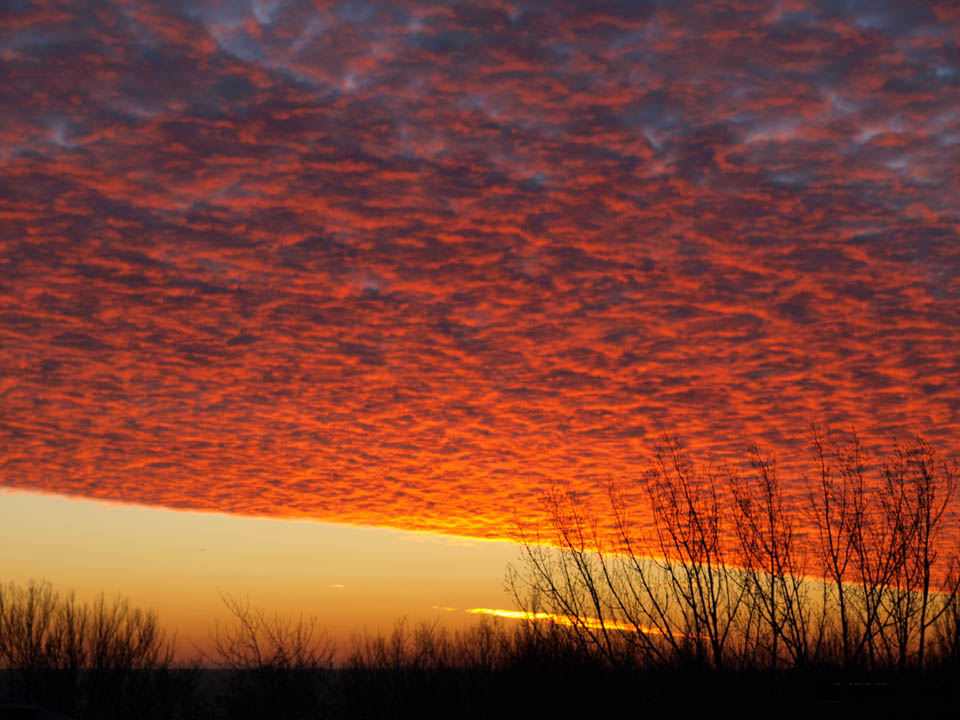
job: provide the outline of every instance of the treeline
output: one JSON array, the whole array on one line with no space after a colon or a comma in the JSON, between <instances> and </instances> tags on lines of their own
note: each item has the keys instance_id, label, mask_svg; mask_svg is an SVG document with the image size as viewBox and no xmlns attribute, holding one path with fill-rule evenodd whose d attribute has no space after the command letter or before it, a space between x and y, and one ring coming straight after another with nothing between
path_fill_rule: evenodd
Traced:
<instances>
[{"instance_id":1,"label":"treeline","mask_svg":"<svg viewBox=\"0 0 960 720\"><path fill-rule=\"evenodd\" d=\"M957 528L957 469L922 439L894 447L886 457L870 460L856 434L841 440L814 428L811 436L812 474L786 488L779 477L775 460L754 446L742 467L697 467L669 435L655 449L654 463L643 480L640 502L629 503L612 488L607 513L594 513L575 493L555 491L547 498L548 522L522 533L523 561L510 571L510 585L521 608L570 618L572 638L583 651L612 666L676 667L685 666L738 670L832 668L850 671L906 671L957 662L960 657L960 551Z\"/></svg>"},{"instance_id":2,"label":"treeline","mask_svg":"<svg viewBox=\"0 0 960 720\"><path fill-rule=\"evenodd\" d=\"M214 629L212 649L202 665L175 662L172 640L160 631L156 614L132 608L123 600L83 603L42 583L0 585L0 717L42 718L45 709L83 720L304 720L308 718L494 718L589 715L634 698L636 690L625 675L604 665L580 648L562 626L537 623L506 623L489 618L466 630L450 631L436 623L410 626L401 620L390 634L355 636L340 662L334 663L335 646L312 619L270 616L248 604L228 599L229 620ZM653 692L662 692L666 686L658 681Z\"/></svg>"},{"instance_id":3,"label":"treeline","mask_svg":"<svg viewBox=\"0 0 960 720\"><path fill-rule=\"evenodd\" d=\"M467 718L594 717L664 713L684 717L727 709L741 717L800 716L814 712L831 717L855 711L880 718L955 704L960 698L957 680L960 664L946 656L929 657L927 669L868 674L847 672L831 665L779 671L706 667L688 659L664 666L613 663L598 646L586 644L575 626L545 622L505 623L487 619L467 630L451 631L432 623L411 627L400 621L391 634L355 637L343 660L334 665L332 643L313 621L269 616L245 604L229 601L230 622L217 628L207 667L173 663L172 646L156 629L156 615L131 610L124 602L80 604L42 584L2 588L4 626L0 693L74 718L168 720L304 720L308 718ZM0 698L0 717L43 718L23 705L4 716L6 706ZM74 612L87 621L78 625L72 618Z\"/></svg>"},{"instance_id":4,"label":"treeline","mask_svg":"<svg viewBox=\"0 0 960 720\"><path fill-rule=\"evenodd\" d=\"M176 663L172 640L162 633L156 614L131 607L125 600L81 602L42 583L0 585L0 694L84 720L127 718L186 720L317 718L458 718L570 716L652 711L692 714L726 705L742 717L819 712L856 705L858 712L885 715L899 705L915 708L960 701L960 550L957 543L957 469L921 439L892 449L886 457L871 461L855 435L841 441L815 430L810 438L814 471L801 482L782 483L775 461L756 447L738 469L694 466L674 438L665 437L632 499L612 488L606 508L591 507L575 493L556 490L545 498L546 522L518 529L520 560L507 571L507 584L529 619L521 622L488 621L455 633L437 625L398 625L391 635L358 637L339 651L314 619L270 616L246 603L225 598L229 618L213 630L211 648L202 665Z\"/></svg>"},{"instance_id":5,"label":"treeline","mask_svg":"<svg viewBox=\"0 0 960 720\"><path fill-rule=\"evenodd\" d=\"M158 718L191 717L192 688L193 676L191 670L174 664L174 648L161 628L156 614L132 607L125 599L107 601L102 597L90 603L79 602L72 594L61 594L45 583L0 585L0 675L5 681L0 685L0 696L33 703L43 708L78 718ZM30 717L26 710L18 715L11 716Z\"/></svg>"}]
</instances>

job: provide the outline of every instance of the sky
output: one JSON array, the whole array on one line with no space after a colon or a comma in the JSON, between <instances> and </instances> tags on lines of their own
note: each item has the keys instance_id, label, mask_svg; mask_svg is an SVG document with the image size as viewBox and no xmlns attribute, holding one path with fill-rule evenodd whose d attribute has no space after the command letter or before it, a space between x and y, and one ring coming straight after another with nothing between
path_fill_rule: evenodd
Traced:
<instances>
[{"instance_id":1,"label":"sky","mask_svg":"<svg viewBox=\"0 0 960 720\"><path fill-rule=\"evenodd\" d=\"M879 443L920 433L947 453L956 451L960 428L960 5L944 2L468 2L58 2L15 0L0 7L0 479L0 503L35 503L19 523L35 528L70 506L60 496L188 511L183 517L306 520L462 537L506 540L516 519L535 515L545 487L560 481L589 497L613 482L632 488L647 466L651 444L666 429L703 457L736 457L754 439L788 460L804 456L811 422L850 428Z\"/></svg>"},{"instance_id":2,"label":"sky","mask_svg":"<svg viewBox=\"0 0 960 720\"><path fill-rule=\"evenodd\" d=\"M423 623L438 624L452 631L473 625L480 611L514 608L503 585L507 565L519 561L517 547L505 542L320 522L170 510L20 492L0 491L0 583L24 587L31 582L46 582L59 594L73 593L81 603L123 597L133 606L156 612L180 659L217 663L213 639L218 630L230 630L234 621L226 602L240 602L286 622L315 621L318 642L322 633L333 642L339 659L348 657L356 636L392 633L400 621L410 630Z\"/></svg>"}]
</instances>

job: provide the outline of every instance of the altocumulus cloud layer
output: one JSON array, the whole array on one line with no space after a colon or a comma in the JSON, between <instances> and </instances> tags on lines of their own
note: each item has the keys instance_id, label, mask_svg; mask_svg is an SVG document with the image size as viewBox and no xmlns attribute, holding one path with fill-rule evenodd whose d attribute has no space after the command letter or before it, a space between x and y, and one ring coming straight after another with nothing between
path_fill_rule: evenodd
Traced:
<instances>
[{"instance_id":1,"label":"altocumulus cloud layer","mask_svg":"<svg viewBox=\"0 0 960 720\"><path fill-rule=\"evenodd\" d=\"M954 3L841 2L801 3L546 2L437 4L390 2L56 2L16 0L0 8L0 449L3 485L172 506L315 517L497 536L514 508L532 509L547 478L576 481L589 491L607 480L635 478L661 424L715 455L739 451L744 435L790 454L812 419L886 437L918 431L948 448L960 440L960 13Z\"/></svg>"}]
</instances>

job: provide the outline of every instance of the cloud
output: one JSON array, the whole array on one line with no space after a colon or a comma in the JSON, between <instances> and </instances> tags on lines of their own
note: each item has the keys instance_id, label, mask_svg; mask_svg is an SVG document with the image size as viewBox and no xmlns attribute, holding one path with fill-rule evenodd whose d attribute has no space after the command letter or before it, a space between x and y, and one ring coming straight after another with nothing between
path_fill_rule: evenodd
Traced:
<instances>
[{"instance_id":1,"label":"cloud","mask_svg":"<svg viewBox=\"0 0 960 720\"><path fill-rule=\"evenodd\" d=\"M879 440L916 431L952 448L960 436L960 243L958 239L960 16L901 3L783 3L772 13L748 3L444 4L348 2L73 4L38 0L12 5L4 15L0 203L0 391L1 481L8 486L168 506L329 519L502 538L516 513L533 513L548 478L570 481L596 493L610 478L630 483L641 474L649 441L666 425L705 453L738 455L743 436L765 438L788 459L800 453L810 419L856 427Z\"/></svg>"}]
</instances>

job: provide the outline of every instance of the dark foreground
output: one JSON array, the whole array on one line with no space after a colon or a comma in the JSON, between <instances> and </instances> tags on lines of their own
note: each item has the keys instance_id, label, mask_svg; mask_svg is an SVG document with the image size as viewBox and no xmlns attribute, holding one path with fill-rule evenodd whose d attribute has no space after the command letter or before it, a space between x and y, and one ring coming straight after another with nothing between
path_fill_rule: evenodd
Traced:
<instances>
[{"instance_id":1,"label":"dark foreground","mask_svg":"<svg viewBox=\"0 0 960 720\"><path fill-rule=\"evenodd\" d=\"M908 717L920 712L925 717L957 717L960 700L960 671L956 668L882 674L841 673L827 669L785 672L696 670L689 668L630 670L531 655L506 668L476 668L408 667L230 671L189 668L147 671L129 676L109 694L77 694L78 682L65 671L44 674L35 682L33 693L27 692L17 672L3 672L0 718L39 720L59 718L102 718L155 720L273 720L319 718L428 718L693 717L779 718L784 717Z\"/></svg>"}]
</instances>

